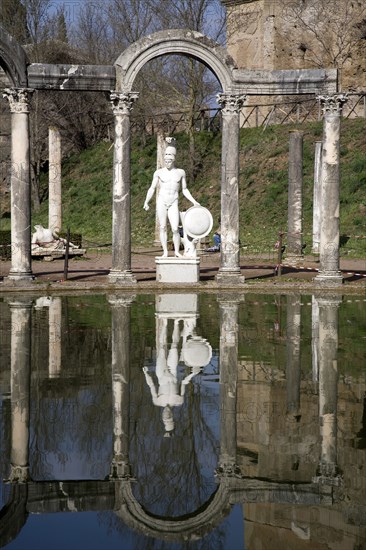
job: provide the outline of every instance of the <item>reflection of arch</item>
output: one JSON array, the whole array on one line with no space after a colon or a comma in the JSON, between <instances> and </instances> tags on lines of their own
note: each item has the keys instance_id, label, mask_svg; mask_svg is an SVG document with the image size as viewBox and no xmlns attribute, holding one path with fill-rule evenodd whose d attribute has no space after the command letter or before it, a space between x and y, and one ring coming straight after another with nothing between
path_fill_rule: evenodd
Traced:
<instances>
[{"instance_id":1,"label":"reflection of arch","mask_svg":"<svg viewBox=\"0 0 366 550\"><path fill-rule=\"evenodd\" d=\"M7 33L0 24L0 64L11 81L12 85L19 87L27 87L27 67L28 61L25 53L23 49L15 40L12 36Z\"/></svg>"},{"instance_id":2,"label":"reflection of arch","mask_svg":"<svg viewBox=\"0 0 366 550\"><path fill-rule=\"evenodd\" d=\"M219 81L224 91L232 89L232 70L235 65L233 59L227 54L226 50L202 34L194 31L178 29L170 29L172 30L160 31L148 36L136 42L124 51L118 58L115 63L117 70L117 90L127 92L131 91L135 79L138 73L145 64L151 59L165 55L178 54L189 56L199 60L213 72Z\"/></svg>"},{"instance_id":3,"label":"reflection of arch","mask_svg":"<svg viewBox=\"0 0 366 550\"><path fill-rule=\"evenodd\" d=\"M205 503L202 507L191 514L175 518L164 518L150 514L140 505L133 495L131 482L122 482L119 494L121 501L119 510L115 511L116 515L122 519L125 524L137 531L142 532L145 536L149 536L166 541L180 541L201 538L210 532L223 521L224 518L231 512L230 491L225 483L221 483L218 488L209 501Z\"/></svg>"},{"instance_id":4,"label":"reflection of arch","mask_svg":"<svg viewBox=\"0 0 366 550\"><path fill-rule=\"evenodd\" d=\"M17 484L11 486L11 495L8 502L0 511L0 548L8 544L17 537L20 532L27 521L28 513L26 508L28 496L28 484Z\"/></svg>"}]
</instances>

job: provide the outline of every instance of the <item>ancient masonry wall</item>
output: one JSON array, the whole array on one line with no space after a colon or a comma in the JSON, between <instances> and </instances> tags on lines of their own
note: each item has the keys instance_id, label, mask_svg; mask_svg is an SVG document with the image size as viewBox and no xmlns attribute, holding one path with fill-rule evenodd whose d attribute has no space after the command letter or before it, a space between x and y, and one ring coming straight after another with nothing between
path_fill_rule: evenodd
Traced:
<instances>
[{"instance_id":1,"label":"ancient masonry wall","mask_svg":"<svg viewBox=\"0 0 366 550\"><path fill-rule=\"evenodd\" d=\"M316 68L324 59L324 68L330 68L321 45L311 32L306 31L305 24L301 25L293 16L293 6L297 4L302 5L301 0L221 0L227 10L227 47L228 51L240 68L253 69L293 69ZM366 86L366 40L362 40L359 47L351 47L350 56L342 67L341 76L341 86L343 90L364 91ZM361 23L365 16L360 11L364 9L362 0L353 2L354 8L353 14L349 16L354 24ZM314 2L310 2L308 11L303 11L302 15L306 23L313 27L312 19L319 17L319 8L313 9ZM349 5L349 0L343 0L345 5ZM330 45L331 38L327 36L326 39ZM310 55L309 50L310 46L314 54ZM344 17L344 10L338 14ZM333 13L332 18L337 17L337 13ZM316 55L318 64L314 59ZM342 0L336 1L341 4Z\"/></svg>"}]
</instances>

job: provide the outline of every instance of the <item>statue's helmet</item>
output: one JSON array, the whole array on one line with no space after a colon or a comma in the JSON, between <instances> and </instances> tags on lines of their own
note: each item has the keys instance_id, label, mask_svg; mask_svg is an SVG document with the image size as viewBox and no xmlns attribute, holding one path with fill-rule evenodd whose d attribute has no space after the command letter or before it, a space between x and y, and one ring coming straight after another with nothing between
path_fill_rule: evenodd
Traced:
<instances>
[{"instance_id":1,"label":"statue's helmet","mask_svg":"<svg viewBox=\"0 0 366 550\"><path fill-rule=\"evenodd\" d=\"M175 156L176 156L176 148L172 146L167 146L165 150L165 155L169 154Z\"/></svg>"}]
</instances>

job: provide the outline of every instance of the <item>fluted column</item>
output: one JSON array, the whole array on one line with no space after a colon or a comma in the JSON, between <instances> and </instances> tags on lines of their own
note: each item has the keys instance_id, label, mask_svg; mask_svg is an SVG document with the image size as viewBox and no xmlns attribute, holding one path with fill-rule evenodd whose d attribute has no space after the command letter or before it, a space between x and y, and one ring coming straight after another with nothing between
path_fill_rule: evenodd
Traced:
<instances>
[{"instance_id":1,"label":"fluted column","mask_svg":"<svg viewBox=\"0 0 366 550\"><path fill-rule=\"evenodd\" d=\"M292 130L289 135L289 156L288 179L288 223L287 246L287 253L286 257L288 261L295 263L301 262L303 259L302 245L303 241L302 228L303 200L303 133L297 130Z\"/></svg>"},{"instance_id":2,"label":"fluted column","mask_svg":"<svg viewBox=\"0 0 366 550\"><path fill-rule=\"evenodd\" d=\"M29 104L33 90L24 88L4 89L3 95L9 102L11 114L11 248L12 252L11 259L11 267L8 279L14 281L31 281L33 278L31 266L31 196L30 163L29 122Z\"/></svg>"},{"instance_id":3,"label":"fluted column","mask_svg":"<svg viewBox=\"0 0 366 550\"><path fill-rule=\"evenodd\" d=\"M317 480L322 483L337 484L341 481L338 475L337 458L337 404L338 382L337 352L338 348L338 309L342 298L334 295L322 298L317 298L319 309L319 412L321 447L321 453Z\"/></svg>"},{"instance_id":4,"label":"fluted column","mask_svg":"<svg viewBox=\"0 0 366 550\"><path fill-rule=\"evenodd\" d=\"M13 482L26 482L29 478L29 431L30 409L30 384L31 352L31 321L32 301L24 299L13 299L9 304L11 312L11 435L11 470L9 480Z\"/></svg>"},{"instance_id":5,"label":"fluted column","mask_svg":"<svg viewBox=\"0 0 366 550\"><path fill-rule=\"evenodd\" d=\"M220 315L220 419L221 425L219 466L217 472L218 476L227 476L240 475L240 470L236 462L237 432L237 408L236 404L237 398L238 354L238 300L233 296L219 297Z\"/></svg>"},{"instance_id":6,"label":"fluted column","mask_svg":"<svg viewBox=\"0 0 366 550\"><path fill-rule=\"evenodd\" d=\"M339 228L340 190L340 155L339 148L342 108L347 98L343 93L331 96L318 98L321 102L324 115L321 173L320 242L320 267L319 274L314 278L315 282L321 285L328 285L333 286L342 284L343 278L340 270L339 253L339 244L340 232Z\"/></svg>"},{"instance_id":7,"label":"fluted column","mask_svg":"<svg viewBox=\"0 0 366 550\"><path fill-rule=\"evenodd\" d=\"M131 179L130 156L130 115L134 102L138 97L138 93L121 93L113 92L110 96L114 118L115 126L113 172L113 202L112 225L112 268L109 275L110 282L124 284L137 283L131 271Z\"/></svg>"},{"instance_id":8,"label":"fluted column","mask_svg":"<svg viewBox=\"0 0 366 550\"><path fill-rule=\"evenodd\" d=\"M245 281L240 272L239 222L239 150L240 110L245 100L246 95L223 93L218 95L218 101L222 109L222 156L221 179L221 265L217 277L217 283L222 284L232 283L239 284Z\"/></svg>"},{"instance_id":9,"label":"fluted column","mask_svg":"<svg viewBox=\"0 0 366 550\"><path fill-rule=\"evenodd\" d=\"M130 307L135 297L134 295L111 295L109 299L112 315L112 381L113 403L113 455L110 478L117 479L121 479L130 477L129 449L129 403L130 355L131 328L130 313Z\"/></svg>"}]
</instances>

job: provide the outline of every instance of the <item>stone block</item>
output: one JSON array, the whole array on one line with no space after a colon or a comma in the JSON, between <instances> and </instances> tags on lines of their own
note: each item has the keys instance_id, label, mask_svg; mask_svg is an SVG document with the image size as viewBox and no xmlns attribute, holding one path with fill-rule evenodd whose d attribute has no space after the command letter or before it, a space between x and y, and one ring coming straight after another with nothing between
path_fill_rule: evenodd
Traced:
<instances>
[{"instance_id":1,"label":"stone block","mask_svg":"<svg viewBox=\"0 0 366 550\"><path fill-rule=\"evenodd\" d=\"M169 257L165 258L159 257L155 257L156 267L156 279L158 282L171 283L197 283L199 279L200 258L181 258Z\"/></svg>"}]
</instances>

